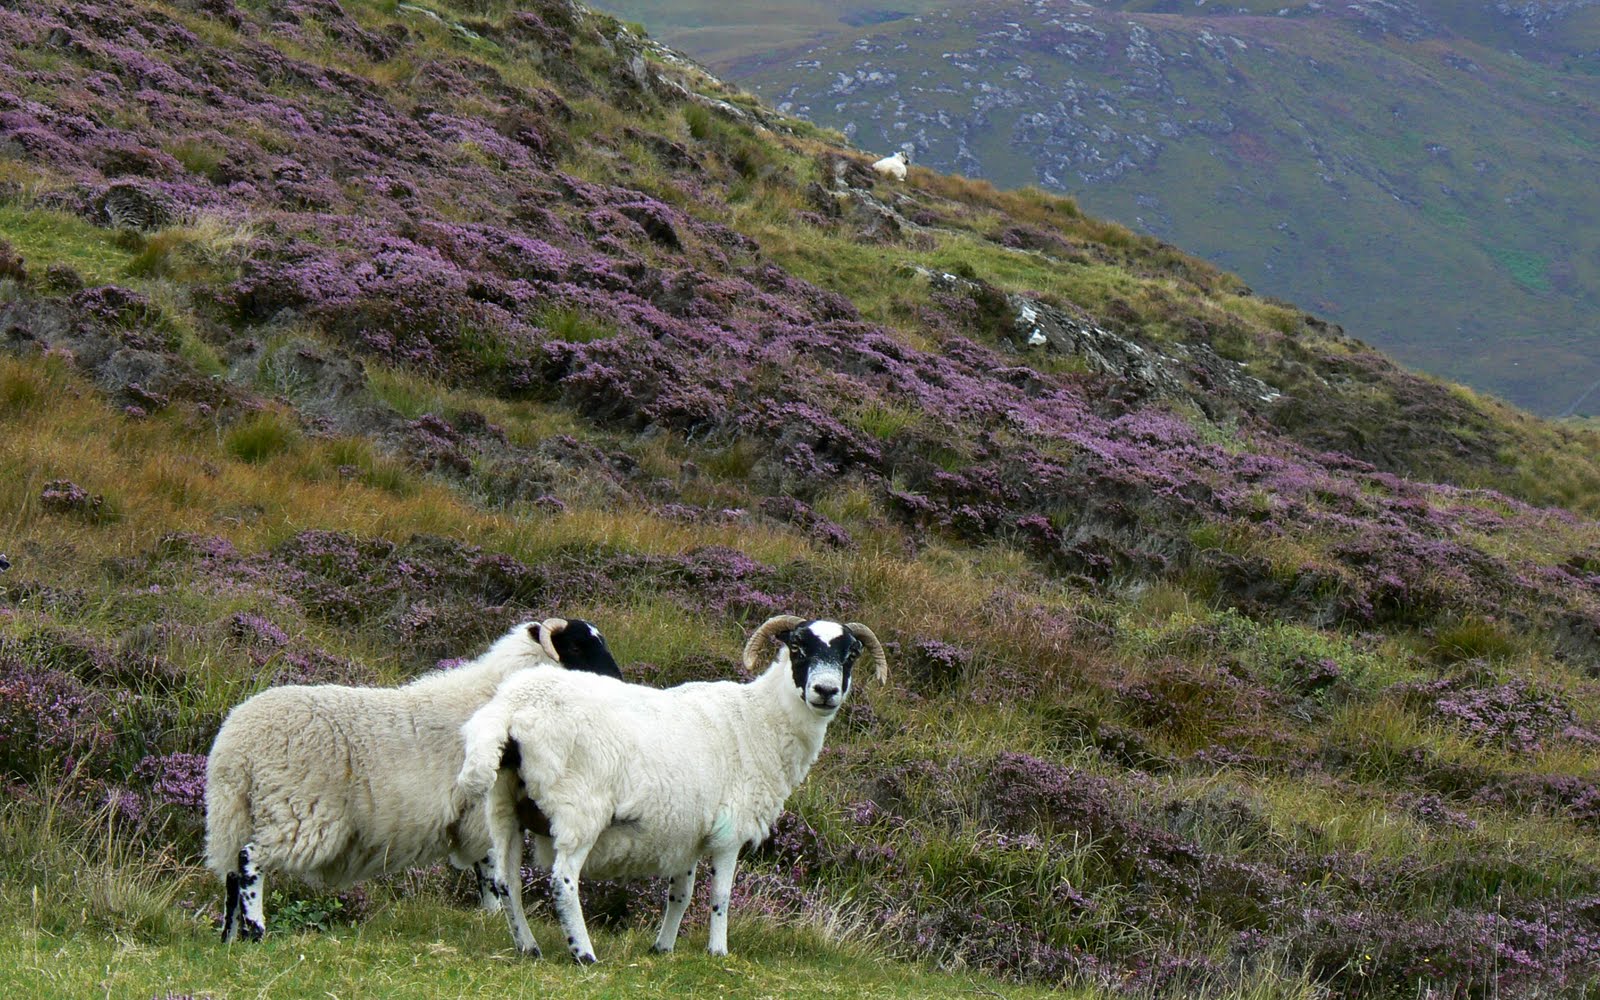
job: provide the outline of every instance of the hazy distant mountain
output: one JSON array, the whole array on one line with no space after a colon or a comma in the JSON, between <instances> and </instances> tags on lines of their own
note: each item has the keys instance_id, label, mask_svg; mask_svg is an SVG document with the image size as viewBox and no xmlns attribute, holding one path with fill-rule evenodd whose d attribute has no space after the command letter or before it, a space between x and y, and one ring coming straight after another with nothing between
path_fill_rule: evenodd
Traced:
<instances>
[{"instance_id":1,"label":"hazy distant mountain","mask_svg":"<svg viewBox=\"0 0 1600 1000\"><path fill-rule=\"evenodd\" d=\"M869 151L909 145L918 162L1011 186L1033 183L1074 193L1087 208L1145 230L1240 273L1262 292L1294 299L1423 368L1488 389L1541 413L1600 412L1600 389L1580 400L1600 374L1600 2L1508 2L1228 3L1158 0L1104 3L998 0L938 13L911 2L891 11L792 2L713 29L687 27L685 6L620 2L614 6L784 107L843 130ZM752 44L764 16L771 40L809 39L784 51Z\"/></svg>"}]
</instances>

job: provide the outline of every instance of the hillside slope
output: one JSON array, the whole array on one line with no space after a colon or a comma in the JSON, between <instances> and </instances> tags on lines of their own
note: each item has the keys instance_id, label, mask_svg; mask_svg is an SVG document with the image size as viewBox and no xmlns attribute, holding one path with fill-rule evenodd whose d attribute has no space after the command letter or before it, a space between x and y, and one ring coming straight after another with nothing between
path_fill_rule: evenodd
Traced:
<instances>
[{"instance_id":1,"label":"hillside slope","mask_svg":"<svg viewBox=\"0 0 1600 1000\"><path fill-rule=\"evenodd\" d=\"M1050 3L1045 0L993 0L949 9L899 8L885 23L848 17L822 42L746 50L733 41L694 53L779 106L840 129L868 150L911 146L919 162L1012 187L1030 183L1074 193L1084 205L1240 273L1255 287L1313 308L1409 363L1547 414L1600 411L1600 393L1584 393L1600 379L1593 318L1600 313L1600 222L1591 179L1600 175L1600 7L1583 4L1305 4ZM675 39L674 12L694 4L618 4L613 8ZM780 40L787 7L760 11Z\"/></svg>"},{"instance_id":2,"label":"hillside slope","mask_svg":"<svg viewBox=\"0 0 1600 1000\"><path fill-rule=\"evenodd\" d=\"M272 682L392 682L475 652L517 619L560 612L598 621L633 678L649 684L731 675L746 631L773 612L848 616L892 643L894 688L866 688L737 889L750 936L775 922L853 933L872 955L1098 992L1414 995L1418 983L1462 996L1585 995L1600 948L1600 440L1407 371L1298 308L1251 295L1235 277L1038 191L1009 192L915 168L906 185L884 185L824 132L766 109L605 18L555 0L528 7L303 0L23 3L0 9L0 500L10 569L0 576L0 953L95 955L105 933L175 955L208 933L220 890L196 867L202 758L226 708ZM276 934L376 908L459 902L465 889L441 871L406 874L339 900L298 889L278 901ZM599 886L591 910L624 927L653 920L658 891Z\"/></svg>"}]
</instances>

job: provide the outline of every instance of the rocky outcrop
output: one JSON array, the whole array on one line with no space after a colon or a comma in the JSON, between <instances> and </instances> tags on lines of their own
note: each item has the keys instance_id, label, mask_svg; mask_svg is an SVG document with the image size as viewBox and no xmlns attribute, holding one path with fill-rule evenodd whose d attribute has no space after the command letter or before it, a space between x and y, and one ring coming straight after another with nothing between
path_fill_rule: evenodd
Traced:
<instances>
[{"instance_id":1,"label":"rocky outcrop","mask_svg":"<svg viewBox=\"0 0 1600 1000\"><path fill-rule=\"evenodd\" d=\"M1252 411L1279 399L1282 393L1245 371L1243 365L1223 357L1204 343L1162 343L1159 350L1108 330L1084 310L1066 308L1016 293L1005 293L1011 337L1018 350L1052 350L1082 359L1090 370L1113 377L1133 389L1134 397L1182 400L1213 416L1230 408ZM916 266L915 272L937 287L971 295L987 288L981 282Z\"/></svg>"}]
</instances>

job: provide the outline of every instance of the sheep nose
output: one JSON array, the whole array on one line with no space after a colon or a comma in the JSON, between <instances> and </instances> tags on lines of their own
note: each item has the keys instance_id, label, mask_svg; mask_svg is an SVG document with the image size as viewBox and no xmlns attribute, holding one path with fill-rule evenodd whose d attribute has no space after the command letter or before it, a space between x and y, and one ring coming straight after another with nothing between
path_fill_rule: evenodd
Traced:
<instances>
[{"instance_id":1,"label":"sheep nose","mask_svg":"<svg viewBox=\"0 0 1600 1000\"><path fill-rule=\"evenodd\" d=\"M839 693L839 687L832 685L819 683L812 686L813 692L826 702L831 700Z\"/></svg>"}]
</instances>

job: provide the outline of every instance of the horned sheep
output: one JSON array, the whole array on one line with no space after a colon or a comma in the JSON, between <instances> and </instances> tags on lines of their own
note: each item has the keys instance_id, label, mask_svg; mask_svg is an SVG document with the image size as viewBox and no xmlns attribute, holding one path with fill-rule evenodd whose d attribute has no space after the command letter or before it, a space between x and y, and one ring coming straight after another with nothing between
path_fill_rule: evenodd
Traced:
<instances>
[{"instance_id":1,"label":"horned sheep","mask_svg":"<svg viewBox=\"0 0 1600 1000\"><path fill-rule=\"evenodd\" d=\"M753 681L694 682L663 690L541 667L512 677L461 729L466 748L459 783L463 798L483 797L492 844L490 865L498 872L520 872L528 812L547 821L546 835L534 835L537 865L550 871L555 904L572 956L582 964L596 961L579 900L579 874L605 878L665 875L671 879L655 950L671 951L692 893L698 860L709 856L713 886L708 949L713 955L727 954L728 907L738 853L763 841L793 788L803 780L819 754L828 727L851 689L852 665L864 647L870 651L880 683L888 679L883 647L867 626L784 616L769 619L747 642L743 659ZM520 884L498 886L518 950L536 956L540 952L524 915ZM782 644L768 660L764 648L775 638Z\"/></svg>"},{"instance_id":2,"label":"horned sheep","mask_svg":"<svg viewBox=\"0 0 1600 1000\"><path fill-rule=\"evenodd\" d=\"M226 885L222 940L260 939L265 929L262 876L266 870L297 876L314 885L344 886L382 873L448 858L459 868L475 867L485 906L498 906L485 860L490 843L481 808L461 797L454 780L462 762L461 726L512 674L545 664L619 679L621 675L600 633L588 621L555 619L518 624L474 662L432 672L396 688L292 684L266 689L235 707L222 724L208 758L206 792L206 863Z\"/></svg>"}]
</instances>

